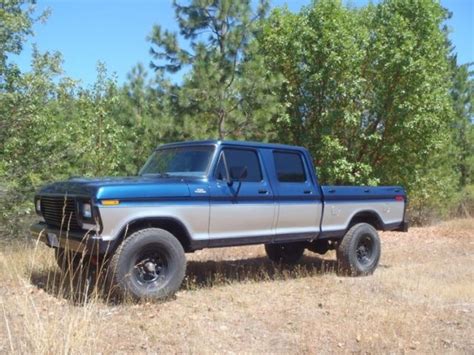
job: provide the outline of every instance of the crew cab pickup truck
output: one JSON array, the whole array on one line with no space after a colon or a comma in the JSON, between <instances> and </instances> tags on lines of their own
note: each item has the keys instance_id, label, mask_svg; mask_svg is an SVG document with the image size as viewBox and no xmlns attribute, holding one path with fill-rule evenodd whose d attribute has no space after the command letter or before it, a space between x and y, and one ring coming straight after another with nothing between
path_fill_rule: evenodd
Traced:
<instances>
[{"instance_id":1,"label":"crew cab pickup truck","mask_svg":"<svg viewBox=\"0 0 474 355\"><path fill-rule=\"evenodd\" d=\"M351 275L368 275L376 269L380 257L381 247L377 230L407 231L408 226L404 219L407 202L405 190L398 186L368 187L320 186L309 152L305 148L278 144L224 141L197 141L162 145L155 150L137 176L121 178L75 178L43 187L35 196L35 207L41 221L31 226L31 236L55 249L55 255L60 268L77 267L86 261L95 265L102 261L107 268L107 280L119 295L129 295L136 299L162 299L174 294L179 288L185 275L186 262L185 253L205 248L224 247L264 243L267 255L273 262L291 264L299 261L305 250L322 254L335 248L339 271Z\"/></svg>"}]
</instances>

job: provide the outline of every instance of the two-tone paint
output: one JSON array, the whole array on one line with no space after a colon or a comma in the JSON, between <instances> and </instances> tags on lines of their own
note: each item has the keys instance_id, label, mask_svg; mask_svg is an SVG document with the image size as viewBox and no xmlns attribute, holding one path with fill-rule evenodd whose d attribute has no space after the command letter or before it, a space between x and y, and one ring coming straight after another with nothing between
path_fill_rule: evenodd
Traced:
<instances>
[{"instance_id":1,"label":"two-tone paint","mask_svg":"<svg viewBox=\"0 0 474 355\"><path fill-rule=\"evenodd\" d=\"M206 176L201 178L143 177L92 179L75 179L49 185L38 192L37 199L47 195L58 196L67 195L74 198L88 199L93 204L97 219L97 225L84 224L84 229L94 241L104 244L116 244L134 224L148 221L155 224L170 223L178 224L188 243L186 250L190 251L201 248L259 243L302 241L313 241L319 238L341 238L354 221L368 217L373 225L381 230L406 229L404 217L406 205L406 195L403 187L366 187L320 186L309 152L302 147L246 142L211 141L165 144L157 149L194 145L205 145L214 147L212 159ZM258 156L263 179L258 182L239 182L231 185L216 178L216 169L220 154L224 148L254 150ZM278 182L273 156L274 152L292 152L301 156L306 174L306 182ZM32 233L37 237L39 231L56 230L42 223L32 226ZM73 239L82 238L78 232L67 235ZM117 200L117 205L105 205L103 201Z\"/></svg>"}]
</instances>

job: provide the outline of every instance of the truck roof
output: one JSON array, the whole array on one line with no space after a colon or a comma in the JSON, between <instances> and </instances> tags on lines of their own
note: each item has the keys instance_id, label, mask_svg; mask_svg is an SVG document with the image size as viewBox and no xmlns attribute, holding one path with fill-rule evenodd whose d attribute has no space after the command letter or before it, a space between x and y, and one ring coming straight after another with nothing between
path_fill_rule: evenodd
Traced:
<instances>
[{"instance_id":1,"label":"truck roof","mask_svg":"<svg viewBox=\"0 0 474 355\"><path fill-rule=\"evenodd\" d=\"M179 146L198 145L223 145L230 146L251 147L255 148L278 149L301 150L307 150L300 146L295 146L283 144L273 143L267 143L248 141L243 141L221 140L197 140L195 141L191 141L177 142L165 144L159 146L156 148L171 147Z\"/></svg>"}]
</instances>

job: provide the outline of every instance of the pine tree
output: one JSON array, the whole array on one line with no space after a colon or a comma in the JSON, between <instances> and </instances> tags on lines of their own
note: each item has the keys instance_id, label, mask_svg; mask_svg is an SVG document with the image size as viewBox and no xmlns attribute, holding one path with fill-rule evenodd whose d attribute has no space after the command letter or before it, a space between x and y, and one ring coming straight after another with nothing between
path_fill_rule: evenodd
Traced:
<instances>
[{"instance_id":1,"label":"pine tree","mask_svg":"<svg viewBox=\"0 0 474 355\"><path fill-rule=\"evenodd\" d=\"M280 84L280 77L269 72L264 65L263 58L259 51L258 42L254 40L259 34L260 24L266 13L269 1L260 0L256 11L252 11L251 0L193 0L187 5L174 4L180 30L181 40L185 42L181 47L178 34L162 30L160 26L155 26L151 38L152 45L151 50L154 59L153 68L173 73L187 68L178 91L174 93L177 97L176 114L182 117L184 130L190 132L193 138L242 138L264 140L272 137L271 123L273 118L282 114L282 106L274 93L275 88Z\"/></svg>"}]
</instances>

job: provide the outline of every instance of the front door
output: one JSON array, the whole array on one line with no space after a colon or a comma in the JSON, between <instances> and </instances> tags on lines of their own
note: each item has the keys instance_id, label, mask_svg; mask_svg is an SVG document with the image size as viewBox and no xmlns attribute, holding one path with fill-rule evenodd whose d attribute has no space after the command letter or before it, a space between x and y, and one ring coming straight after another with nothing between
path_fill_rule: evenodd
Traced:
<instances>
[{"instance_id":1,"label":"front door","mask_svg":"<svg viewBox=\"0 0 474 355\"><path fill-rule=\"evenodd\" d=\"M210 182L211 192L210 221L210 244L243 244L249 242L253 239L260 242L270 241L274 233L273 226L276 209L274 199L274 195L265 172L262 166L258 150L224 147L220 153L219 160L213 176Z\"/></svg>"}]
</instances>

